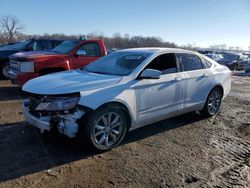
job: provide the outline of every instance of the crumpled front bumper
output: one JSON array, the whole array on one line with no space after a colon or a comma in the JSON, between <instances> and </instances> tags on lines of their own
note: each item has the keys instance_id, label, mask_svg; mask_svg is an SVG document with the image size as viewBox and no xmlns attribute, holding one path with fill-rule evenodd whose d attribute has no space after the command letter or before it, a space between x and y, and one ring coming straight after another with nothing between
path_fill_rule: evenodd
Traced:
<instances>
[{"instance_id":1,"label":"crumpled front bumper","mask_svg":"<svg viewBox=\"0 0 250 188\"><path fill-rule=\"evenodd\" d=\"M42 131L46 130L49 131L51 130L50 122L50 118L49 117L45 118L42 119L37 117L33 115L29 112L29 108L25 106L27 105L25 104L27 103L23 102L22 107L22 111L25 118L28 122L30 124L35 127L40 129Z\"/></svg>"},{"instance_id":2,"label":"crumpled front bumper","mask_svg":"<svg viewBox=\"0 0 250 188\"><path fill-rule=\"evenodd\" d=\"M25 117L28 123L37 128L41 130L41 132L45 131L49 131L53 128L51 127L56 127L59 132L69 137L70 138L74 138L76 135L78 131L78 125L77 121L85 114L85 112L79 109L73 113L61 114L53 115L55 116L48 115L40 117L37 117L32 114L31 114L26 101L24 101L22 105L22 110ZM57 124L51 122L55 122L55 121L52 120L56 120Z\"/></svg>"}]
</instances>

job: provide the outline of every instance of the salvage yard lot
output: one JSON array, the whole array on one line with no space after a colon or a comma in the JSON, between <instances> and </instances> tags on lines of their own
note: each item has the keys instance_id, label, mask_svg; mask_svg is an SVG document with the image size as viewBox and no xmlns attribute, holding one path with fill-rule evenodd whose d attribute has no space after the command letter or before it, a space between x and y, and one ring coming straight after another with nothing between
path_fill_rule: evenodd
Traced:
<instances>
[{"instance_id":1,"label":"salvage yard lot","mask_svg":"<svg viewBox=\"0 0 250 188\"><path fill-rule=\"evenodd\" d=\"M227 186L250 187L250 78L241 73L236 73L233 77L232 90L229 96L223 101L221 110L215 118L205 119L194 112L157 123L129 133L121 146L105 153L94 153L89 151L75 140L71 140L60 136L42 138L34 128L27 126L21 112L21 101L16 87L11 86L10 81L0 81L0 187L126 187L200 187Z\"/></svg>"}]
</instances>

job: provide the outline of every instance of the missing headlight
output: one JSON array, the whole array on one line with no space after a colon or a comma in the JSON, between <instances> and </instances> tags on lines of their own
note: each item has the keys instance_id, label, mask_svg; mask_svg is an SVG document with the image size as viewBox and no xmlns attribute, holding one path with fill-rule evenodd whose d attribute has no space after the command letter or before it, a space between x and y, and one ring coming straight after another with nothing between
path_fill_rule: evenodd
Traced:
<instances>
[{"instance_id":1,"label":"missing headlight","mask_svg":"<svg viewBox=\"0 0 250 188\"><path fill-rule=\"evenodd\" d=\"M78 97L71 98L67 98L63 97L64 98L58 98L49 102L42 102L37 106L36 110L39 111L61 111L70 110L76 107L80 98Z\"/></svg>"},{"instance_id":2,"label":"missing headlight","mask_svg":"<svg viewBox=\"0 0 250 188\"><path fill-rule=\"evenodd\" d=\"M46 111L44 112L65 111L70 110L76 107L80 98L80 93L72 93L74 94L58 95L43 95L29 94L29 104L30 108L34 111Z\"/></svg>"}]
</instances>

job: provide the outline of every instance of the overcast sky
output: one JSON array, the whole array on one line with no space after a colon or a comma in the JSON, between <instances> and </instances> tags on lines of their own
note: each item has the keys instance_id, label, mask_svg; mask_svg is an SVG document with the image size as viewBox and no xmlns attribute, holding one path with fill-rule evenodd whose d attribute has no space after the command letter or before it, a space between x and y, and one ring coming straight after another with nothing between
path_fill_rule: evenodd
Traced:
<instances>
[{"instance_id":1,"label":"overcast sky","mask_svg":"<svg viewBox=\"0 0 250 188\"><path fill-rule=\"evenodd\" d=\"M79 34L93 32L101 32L108 36L118 32L122 34L149 36L158 36L167 41L174 42L180 45L191 43L197 46L206 47L216 44L225 44L228 46L239 46L246 50L250 45L250 0L70 0L0 0L0 16L7 15L15 15L25 26L24 32L30 34L58 33L73 34Z\"/></svg>"}]
</instances>

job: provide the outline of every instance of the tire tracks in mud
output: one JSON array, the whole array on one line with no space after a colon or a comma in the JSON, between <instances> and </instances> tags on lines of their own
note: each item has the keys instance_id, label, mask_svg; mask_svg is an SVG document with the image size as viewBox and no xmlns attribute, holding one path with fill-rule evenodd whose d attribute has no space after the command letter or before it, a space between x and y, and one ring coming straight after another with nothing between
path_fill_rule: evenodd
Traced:
<instances>
[{"instance_id":1,"label":"tire tracks in mud","mask_svg":"<svg viewBox=\"0 0 250 188\"><path fill-rule=\"evenodd\" d=\"M250 187L250 141L240 138L231 134L229 134L219 137L214 137L210 138L211 147L210 148L210 152L212 157L208 159L208 162L212 164L212 170L210 174L210 180L208 181L208 185L214 187L236 187L234 186L241 187Z\"/></svg>"}]
</instances>

